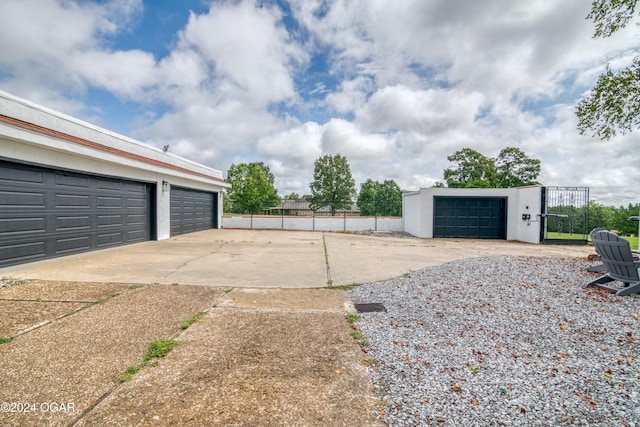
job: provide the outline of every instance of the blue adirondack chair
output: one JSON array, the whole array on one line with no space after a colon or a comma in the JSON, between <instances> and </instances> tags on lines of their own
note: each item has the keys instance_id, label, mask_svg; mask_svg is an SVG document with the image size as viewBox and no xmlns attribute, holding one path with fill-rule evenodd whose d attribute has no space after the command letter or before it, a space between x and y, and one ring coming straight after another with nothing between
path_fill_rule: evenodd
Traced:
<instances>
[{"instance_id":1,"label":"blue adirondack chair","mask_svg":"<svg viewBox=\"0 0 640 427\"><path fill-rule=\"evenodd\" d=\"M606 271L606 267L602 264L598 264L598 265L591 266L587 268L587 271L592 272L604 272ZM598 232L601 231L608 231L607 229L603 228L594 228L590 233L590 237L593 243L593 235Z\"/></svg>"},{"instance_id":2,"label":"blue adirondack chair","mask_svg":"<svg viewBox=\"0 0 640 427\"><path fill-rule=\"evenodd\" d=\"M609 231L604 230L591 233L592 242L606 269L606 274L588 284L587 286L595 286L614 291L620 296L640 293L640 277L638 271L640 265L640 261L635 261L629 242L625 239ZM624 283L622 287L610 286L606 284L617 281Z\"/></svg>"}]
</instances>

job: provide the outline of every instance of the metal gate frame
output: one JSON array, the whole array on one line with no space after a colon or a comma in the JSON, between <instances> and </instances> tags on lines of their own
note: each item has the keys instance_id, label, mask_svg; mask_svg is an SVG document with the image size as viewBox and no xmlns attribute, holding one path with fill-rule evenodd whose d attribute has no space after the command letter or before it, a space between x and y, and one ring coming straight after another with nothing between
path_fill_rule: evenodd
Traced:
<instances>
[{"instance_id":1,"label":"metal gate frame","mask_svg":"<svg viewBox=\"0 0 640 427\"><path fill-rule=\"evenodd\" d=\"M542 187L541 196L541 214L540 241L545 244L572 244L583 245L588 243L588 225L589 187Z\"/></svg>"}]
</instances>

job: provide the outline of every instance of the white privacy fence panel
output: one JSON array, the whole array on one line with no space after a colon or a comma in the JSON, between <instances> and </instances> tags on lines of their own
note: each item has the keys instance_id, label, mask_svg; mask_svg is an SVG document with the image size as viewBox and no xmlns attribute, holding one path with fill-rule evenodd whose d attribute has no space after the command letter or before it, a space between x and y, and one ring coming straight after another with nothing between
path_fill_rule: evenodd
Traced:
<instances>
[{"instance_id":1,"label":"white privacy fence panel","mask_svg":"<svg viewBox=\"0 0 640 427\"><path fill-rule=\"evenodd\" d=\"M402 217L361 217L352 216L326 217L322 216L312 217L274 216L253 215L239 216L230 215L222 217L222 228L250 229L270 229L289 230L312 231L344 231L361 232L372 231L403 232L403 222Z\"/></svg>"}]
</instances>

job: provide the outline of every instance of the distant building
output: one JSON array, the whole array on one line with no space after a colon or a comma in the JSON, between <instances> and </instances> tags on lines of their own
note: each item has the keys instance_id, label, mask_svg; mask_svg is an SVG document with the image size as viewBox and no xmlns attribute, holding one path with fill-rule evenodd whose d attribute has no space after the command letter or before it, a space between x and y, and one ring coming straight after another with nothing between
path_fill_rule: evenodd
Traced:
<instances>
[{"instance_id":1,"label":"distant building","mask_svg":"<svg viewBox=\"0 0 640 427\"><path fill-rule=\"evenodd\" d=\"M311 197L305 195L296 200L282 200L278 206L265 209L265 213L269 215L292 216L310 216L314 215L314 211L310 207L311 203L306 198ZM360 210L354 202L349 209L340 209L336 210L336 216L360 216ZM326 206L315 211L315 216L331 216L331 211L330 207Z\"/></svg>"}]
</instances>

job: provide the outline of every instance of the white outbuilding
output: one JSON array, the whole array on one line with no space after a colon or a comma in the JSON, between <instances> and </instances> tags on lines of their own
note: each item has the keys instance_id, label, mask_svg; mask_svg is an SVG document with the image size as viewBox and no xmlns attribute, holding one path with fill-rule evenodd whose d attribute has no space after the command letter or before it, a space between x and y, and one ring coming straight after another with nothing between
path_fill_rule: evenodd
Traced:
<instances>
[{"instance_id":1,"label":"white outbuilding","mask_svg":"<svg viewBox=\"0 0 640 427\"><path fill-rule=\"evenodd\" d=\"M543 238L543 220L546 211L543 202L544 187L538 186L529 187L490 189L468 188L423 188L418 191L405 193L403 199L404 231L418 237L427 238L458 238L514 240L531 243L540 243Z\"/></svg>"},{"instance_id":2,"label":"white outbuilding","mask_svg":"<svg viewBox=\"0 0 640 427\"><path fill-rule=\"evenodd\" d=\"M222 172L52 110L0 91L0 267L149 240L160 240L184 233L220 227L222 214L222 189L231 187L223 178Z\"/></svg>"}]
</instances>

